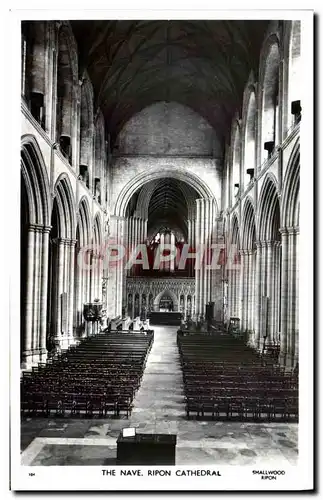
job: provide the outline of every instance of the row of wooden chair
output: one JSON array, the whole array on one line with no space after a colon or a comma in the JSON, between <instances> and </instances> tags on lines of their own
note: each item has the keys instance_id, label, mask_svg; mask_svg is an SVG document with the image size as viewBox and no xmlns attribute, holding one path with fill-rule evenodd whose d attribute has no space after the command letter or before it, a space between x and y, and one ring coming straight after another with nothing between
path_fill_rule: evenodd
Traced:
<instances>
[{"instance_id":1,"label":"row of wooden chair","mask_svg":"<svg viewBox=\"0 0 323 500\"><path fill-rule=\"evenodd\" d=\"M153 331L132 333L112 332L84 339L80 344L60 353L53 359L41 364L29 371L24 372L21 381L21 413L36 416L66 415L83 417L100 416L118 416L123 414L127 417L131 414L133 398L140 385L148 354L152 346L154 336Z\"/></svg>"},{"instance_id":2,"label":"row of wooden chair","mask_svg":"<svg viewBox=\"0 0 323 500\"><path fill-rule=\"evenodd\" d=\"M298 380L293 376L287 375L277 366L269 365L264 366L258 353L245 345L240 340L221 332L210 332L206 335L200 332L195 334L191 331L187 336L178 331L177 340L182 367L187 419L193 416L204 419L208 417L220 420L240 420L295 421L298 417Z\"/></svg>"}]
</instances>

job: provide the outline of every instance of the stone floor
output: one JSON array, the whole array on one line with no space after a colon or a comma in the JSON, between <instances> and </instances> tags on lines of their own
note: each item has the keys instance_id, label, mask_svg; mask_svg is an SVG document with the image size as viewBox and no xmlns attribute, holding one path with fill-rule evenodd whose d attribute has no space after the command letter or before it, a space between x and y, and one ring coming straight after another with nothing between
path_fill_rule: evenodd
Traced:
<instances>
[{"instance_id":1,"label":"stone floor","mask_svg":"<svg viewBox=\"0 0 323 500\"><path fill-rule=\"evenodd\" d=\"M65 418L57 419L26 419L22 422L21 437L22 465L112 465L116 463L116 440L122 427L136 427L139 433L166 433L177 434L176 465L234 465L279 464L280 468L284 465L296 464L298 455L298 425L281 423L253 423L186 420L184 409L184 397L182 379L176 342L176 327L154 327L155 339L147 363L141 386L134 400L134 408L130 419L94 419L90 420Z\"/></svg>"}]
</instances>

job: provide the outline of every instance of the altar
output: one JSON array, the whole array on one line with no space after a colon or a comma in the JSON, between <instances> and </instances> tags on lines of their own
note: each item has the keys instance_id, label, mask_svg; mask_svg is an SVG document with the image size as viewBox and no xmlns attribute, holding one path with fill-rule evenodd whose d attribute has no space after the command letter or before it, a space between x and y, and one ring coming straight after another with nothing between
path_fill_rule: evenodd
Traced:
<instances>
[{"instance_id":1,"label":"altar","mask_svg":"<svg viewBox=\"0 0 323 500\"><path fill-rule=\"evenodd\" d=\"M152 325L167 325L180 326L181 324L182 315L181 312L173 311L151 311L148 316L150 321L151 326Z\"/></svg>"}]
</instances>

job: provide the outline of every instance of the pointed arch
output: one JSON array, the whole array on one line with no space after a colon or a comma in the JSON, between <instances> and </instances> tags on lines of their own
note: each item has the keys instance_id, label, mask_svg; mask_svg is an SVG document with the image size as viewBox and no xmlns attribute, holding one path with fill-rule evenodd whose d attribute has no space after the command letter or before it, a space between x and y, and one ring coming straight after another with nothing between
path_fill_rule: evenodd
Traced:
<instances>
[{"instance_id":1,"label":"pointed arch","mask_svg":"<svg viewBox=\"0 0 323 500\"><path fill-rule=\"evenodd\" d=\"M85 195L79 200L78 219L79 241L80 247L90 244L91 238L92 226L91 228L90 208L88 199Z\"/></svg>"},{"instance_id":2,"label":"pointed arch","mask_svg":"<svg viewBox=\"0 0 323 500\"><path fill-rule=\"evenodd\" d=\"M244 204L242 214L242 228L241 245L243 249L254 249L256 237L255 216L255 211L254 204L251 198L248 196Z\"/></svg>"},{"instance_id":3,"label":"pointed arch","mask_svg":"<svg viewBox=\"0 0 323 500\"><path fill-rule=\"evenodd\" d=\"M300 144L298 139L294 147L289 160L284 178L282 197L282 227L297 227L299 224L299 200L300 178Z\"/></svg>"},{"instance_id":4,"label":"pointed arch","mask_svg":"<svg viewBox=\"0 0 323 500\"><path fill-rule=\"evenodd\" d=\"M280 49L280 43L277 34L271 34L265 41L262 50L260 60L260 87L262 91L260 107L261 113L261 136L260 141L261 159L265 160L272 150L277 141L278 125L279 72L280 58L281 60ZM270 149L264 150L264 143L273 143L266 146Z\"/></svg>"},{"instance_id":5,"label":"pointed arch","mask_svg":"<svg viewBox=\"0 0 323 500\"><path fill-rule=\"evenodd\" d=\"M57 35L57 95L56 118L56 136L62 153L72 165L72 145L73 129L75 128L74 111L76 99L75 91L78 80L77 48L72 31L68 23L62 23L59 28Z\"/></svg>"},{"instance_id":6,"label":"pointed arch","mask_svg":"<svg viewBox=\"0 0 323 500\"><path fill-rule=\"evenodd\" d=\"M231 183L232 201L232 205L236 204L235 203L235 196L239 193L240 187L240 176L241 154L241 130L239 121L235 120L233 125L232 138L233 142L232 143L232 170Z\"/></svg>"},{"instance_id":7,"label":"pointed arch","mask_svg":"<svg viewBox=\"0 0 323 500\"><path fill-rule=\"evenodd\" d=\"M24 135L21 140L21 172L26 188L28 198L29 212L29 217L30 223L48 226L50 225L50 214L51 202L49 181L45 164L39 145L35 137L31 135Z\"/></svg>"},{"instance_id":8,"label":"pointed arch","mask_svg":"<svg viewBox=\"0 0 323 500\"><path fill-rule=\"evenodd\" d=\"M231 219L231 223L230 240L230 244L236 244L239 249L240 247L240 228L237 214L234 212Z\"/></svg>"},{"instance_id":9,"label":"pointed arch","mask_svg":"<svg viewBox=\"0 0 323 500\"><path fill-rule=\"evenodd\" d=\"M94 123L93 104L94 98L92 85L86 71L83 76L81 90L81 101L80 124L80 173L88 188L91 184L92 172L91 172L93 157L93 135Z\"/></svg>"},{"instance_id":10,"label":"pointed arch","mask_svg":"<svg viewBox=\"0 0 323 500\"><path fill-rule=\"evenodd\" d=\"M179 309L178 299L174 292L168 288L166 288L162 291L155 297L154 302L154 310L158 311L159 304L162 297L167 294L168 295L172 298L173 303L174 307L174 311L178 311Z\"/></svg>"},{"instance_id":11,"label":"pointed arch","mask_svg":"<svg viewBox=\"0 0 323 500\"><path fill-rule=\"evenodd\" d=\"M261 241L273 241L279 239L280 217L280 203L278 195L278 186L277 181L273 174L267 174L259 195L258 216L258 239Z\"/></svg>"},{"instance_id":12,"label":"pointed arch","mask_svg":"<svg viewBox=\"0 0 323 500\"><path fill-rule=\"evenodd\" d=\"M58 214L58 236L61 238L75 239L76 224L75 201L71 184L70 180L66 173L62 173L58 178L55 184L54 189L55 199L57 204Z\"/></svg>"}]
</instances>

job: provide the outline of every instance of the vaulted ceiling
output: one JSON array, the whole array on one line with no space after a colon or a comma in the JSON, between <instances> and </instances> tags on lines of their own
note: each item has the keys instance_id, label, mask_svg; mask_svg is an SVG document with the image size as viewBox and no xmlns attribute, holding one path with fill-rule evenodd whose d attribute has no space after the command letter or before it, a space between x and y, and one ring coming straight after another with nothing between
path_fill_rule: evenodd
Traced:
<instances>
[{"instance_id":1,"label":"vaulted ceiling","mask_svg":"<svg viewBox=\"0 0 323 500\"><path fill-rule=\"evenodd\" d=\"M108 131L113 142L124 125L132 115L156 101L175 101L189 106L203 116L215 129L220 139L228 136L232 117L235 111L241 106L243 91L251 69L257 72L260 48L269 21L190 21L146 21L71 21L72 27L78 43L80 75L86 68L94 87L96 106L100 106L104 114Z\"/></svg>"}]
</instances>

